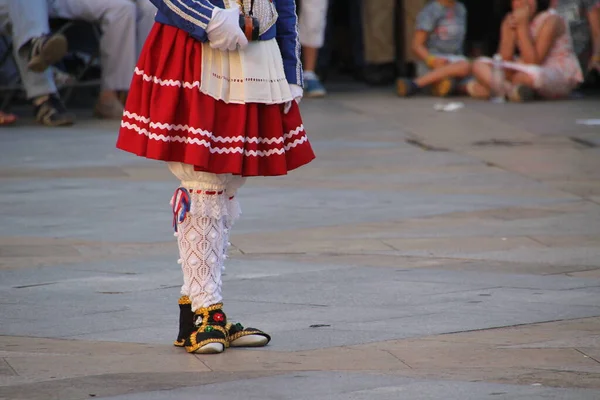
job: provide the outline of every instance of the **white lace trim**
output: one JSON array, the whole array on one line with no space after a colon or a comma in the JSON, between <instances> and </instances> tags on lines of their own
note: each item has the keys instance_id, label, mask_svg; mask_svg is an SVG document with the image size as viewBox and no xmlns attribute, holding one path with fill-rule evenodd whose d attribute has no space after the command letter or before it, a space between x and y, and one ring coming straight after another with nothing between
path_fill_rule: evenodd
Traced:
<instances>
[{"instance_id":1,"label":"white lace trim","mask_svg":"<svg viewBox=\"0 0 600 400\"><path fill-rule=\"evenodd\" d=\"M238 219L242 213L240 205L237 199L237 197L235 197L231 199L228 199L227 206L227 210L228 220L226 224L227 229Z\"/></svg>"},{"instance_id":2,"label":"white lace trim","mask_svg":"<svg viewBox=\"0 0 600 400\"><path fill-rule=\"evenodd\" d=\"M239 146L231 147L212 147L211 143L203 139L194 138L179 136L156 134L129 122L121 121L121 127L133 130L139 134L143 134L152 140L159 140L165 142L178 142L182 143L200 145L208 148L211 153L225 154L238 153L247 156L267 157L275 154L282 155L287 151L300 145L308 140L306 134L281 148L272 149L264 151L262 150L244 150L244 148ZM289 138L304 131L303 124L295 130L290 132ZM249 143L251 138L248 138ZM246 141L245 139L241 141Z\"/></svg>"},{"instance_id":3,"label":"white lace trim","mask_svg":"<svg viewBox=\"0 0 600 400\"><path fill-rule=\"evenodd\" d=\"M240 217L241 211L239 205L235 206L231 204L234 199L230 200L224 191L218 194L212 194L198 193L190 189L188 192L190 196L190 210L188 213L195 216L202 216L216 219L227 218L234 220ZM180 199L174 197L178 194L171 197L170 204L171 206Z\"/></svg>"},{"instance_id":4,"label":"white lace trim","mask_svg":"<svg viewBox=\"0 0 600 400\"><path fill-rule=\"evenodd\" d=\"M224 272L226 268L225 263L228 257L228 251L232 243L229 240L232 227L235 222L239 217L241 213L240 205L236 197L228 200L228 208L229 216L223 217L224 235L224 242L223 246L224 256L223 254L224 260L222 267L222 271Z\"/></svg>"}]
</instances>

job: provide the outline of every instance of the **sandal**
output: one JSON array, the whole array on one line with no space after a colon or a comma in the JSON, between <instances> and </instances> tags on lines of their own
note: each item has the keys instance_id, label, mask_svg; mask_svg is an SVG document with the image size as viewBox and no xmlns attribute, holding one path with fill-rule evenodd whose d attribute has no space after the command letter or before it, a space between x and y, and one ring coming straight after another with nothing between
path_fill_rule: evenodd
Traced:
<instances>
[{"instance_id":1,"label":"sandal","mask_svg":"<svg viewBox=\"0 0 600 400\"><path fill-rule=\"evenodd\" d=\"M46 35L32 39L28 59L28 69L34 72L39 73L43 72L50 66L61 60L66 55L68 48L67 38L61 34L55 34L53 35Z\"/></svg>"},{"instance_id":2,"label":"sandal","mask_svg":"<svg viewBox=\"0 0 600 400\"><path fill-rule=\"evenodd\" d=\"M44 96L40 104L35 105L35 112L36 120L43 125L55 127L60 126L69 126L73 124L75 120L75 116L67 111L64 105L56 94Z\"/></svg>"}]
</instances>

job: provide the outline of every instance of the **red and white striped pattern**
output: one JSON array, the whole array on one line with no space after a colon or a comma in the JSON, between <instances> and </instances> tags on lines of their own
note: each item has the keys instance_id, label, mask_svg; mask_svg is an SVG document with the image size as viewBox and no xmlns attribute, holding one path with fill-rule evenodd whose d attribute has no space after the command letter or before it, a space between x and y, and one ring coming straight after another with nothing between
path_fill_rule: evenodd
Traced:
<instances>
[{"instance_id":1,"label":"red and white striped pattern","mask_svg":"<svg viewBox=\"0 0 600 400\"><path fill-rule=\"evenodd\" d=\"M270 105L253 103L243 104L227 104L200 92L202 45L182 31L166 25L156 24L147 41L136 68L120 128L117 147L143 157L160 160L180 162L193 165L199 170L215 173L230 173L246 176L258 176L282 175L311 161L314 155L305 132L298 106L294 103L287 115L283 111L283 105Z\"/></svg>"}]
</instances>

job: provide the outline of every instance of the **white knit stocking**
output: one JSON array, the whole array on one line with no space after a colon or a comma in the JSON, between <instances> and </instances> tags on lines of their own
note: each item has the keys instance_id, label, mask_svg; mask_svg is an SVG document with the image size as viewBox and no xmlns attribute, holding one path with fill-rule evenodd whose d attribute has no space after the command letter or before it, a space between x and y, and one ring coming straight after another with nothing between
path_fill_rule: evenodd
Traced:
<instances>
[{"instance_id":1,"label":"white knit stocking","mask_svg":"<svg viewBox=\"0 0 600 400\"><path fill-rule=\"evenodd\" d=\"M228 251L231 245L230 240L230 233L233 225L235 221L240 216L241 212L237 199L232 196L227 201L228 214L223 217L224 234L223 245L224 257L224 261L228 258ZM222 271L225 271L225 262L223 263Z\"/></svg>"},{"instance_id":2,"label":"white knit stocking","mask_svg":"<svg viewBox=\"0 0 600 400\"><path fill-rule=\"evenodd\" d=\"M224 242L225 238L224 217L214 218L197 215L188 214L183 221L179 222L177 235L184 282L181 293L189 296L192 302L192 310L209 306L222 301L221 289L222 283L221 276L224 258Z\"/></svg>"}]
</instances>

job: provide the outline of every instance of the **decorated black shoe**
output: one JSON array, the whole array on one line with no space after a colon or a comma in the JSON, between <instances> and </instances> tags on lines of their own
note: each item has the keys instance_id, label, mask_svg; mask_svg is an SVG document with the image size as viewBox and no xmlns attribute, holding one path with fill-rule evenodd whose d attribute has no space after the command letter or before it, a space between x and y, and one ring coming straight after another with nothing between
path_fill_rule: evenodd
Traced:
<instances>
[{"instance_id":1,"label":"decorated black shoe","mask_svg":"<svg viewBox=\"0 0 600 400\"><path fill-rule=\"evenodd\" d=\"M196 328L194 324L194 313L191 308L191 299L187 296L181 296L179 300L180 315L179 322L179 333L177 339L174 343L175 346L180 347L184 347L186 339L189 337Z\"/></svg>"},{"instance_id":2,"label":"decorated black shoe","mask_svg":"<svg viewBox=\"0 0 600 400\"><path fill-rule=\"evenodd\" d=\"M228 345L232 347L260 347L265 346L270 342L271 338L269 335L256 328L244 328L239 322L234 324L227 324L228 338Z\"/></svg>"},{"instance_id":3,"label":"decorated black shoe","mask_svg":"<svg viewBox=\"0 0 600 400\"><path fill-rule=\"evenodd\" d=\"M222 303L218 303L207 307L197 309L193 315L195 328L193 332L186 339L184 345L187 352L201 354L213 354L223 352L229 343L227 339L228 335L226 328L227 323L226 316L222 310Z\"/></svg>"}]
</instances>

